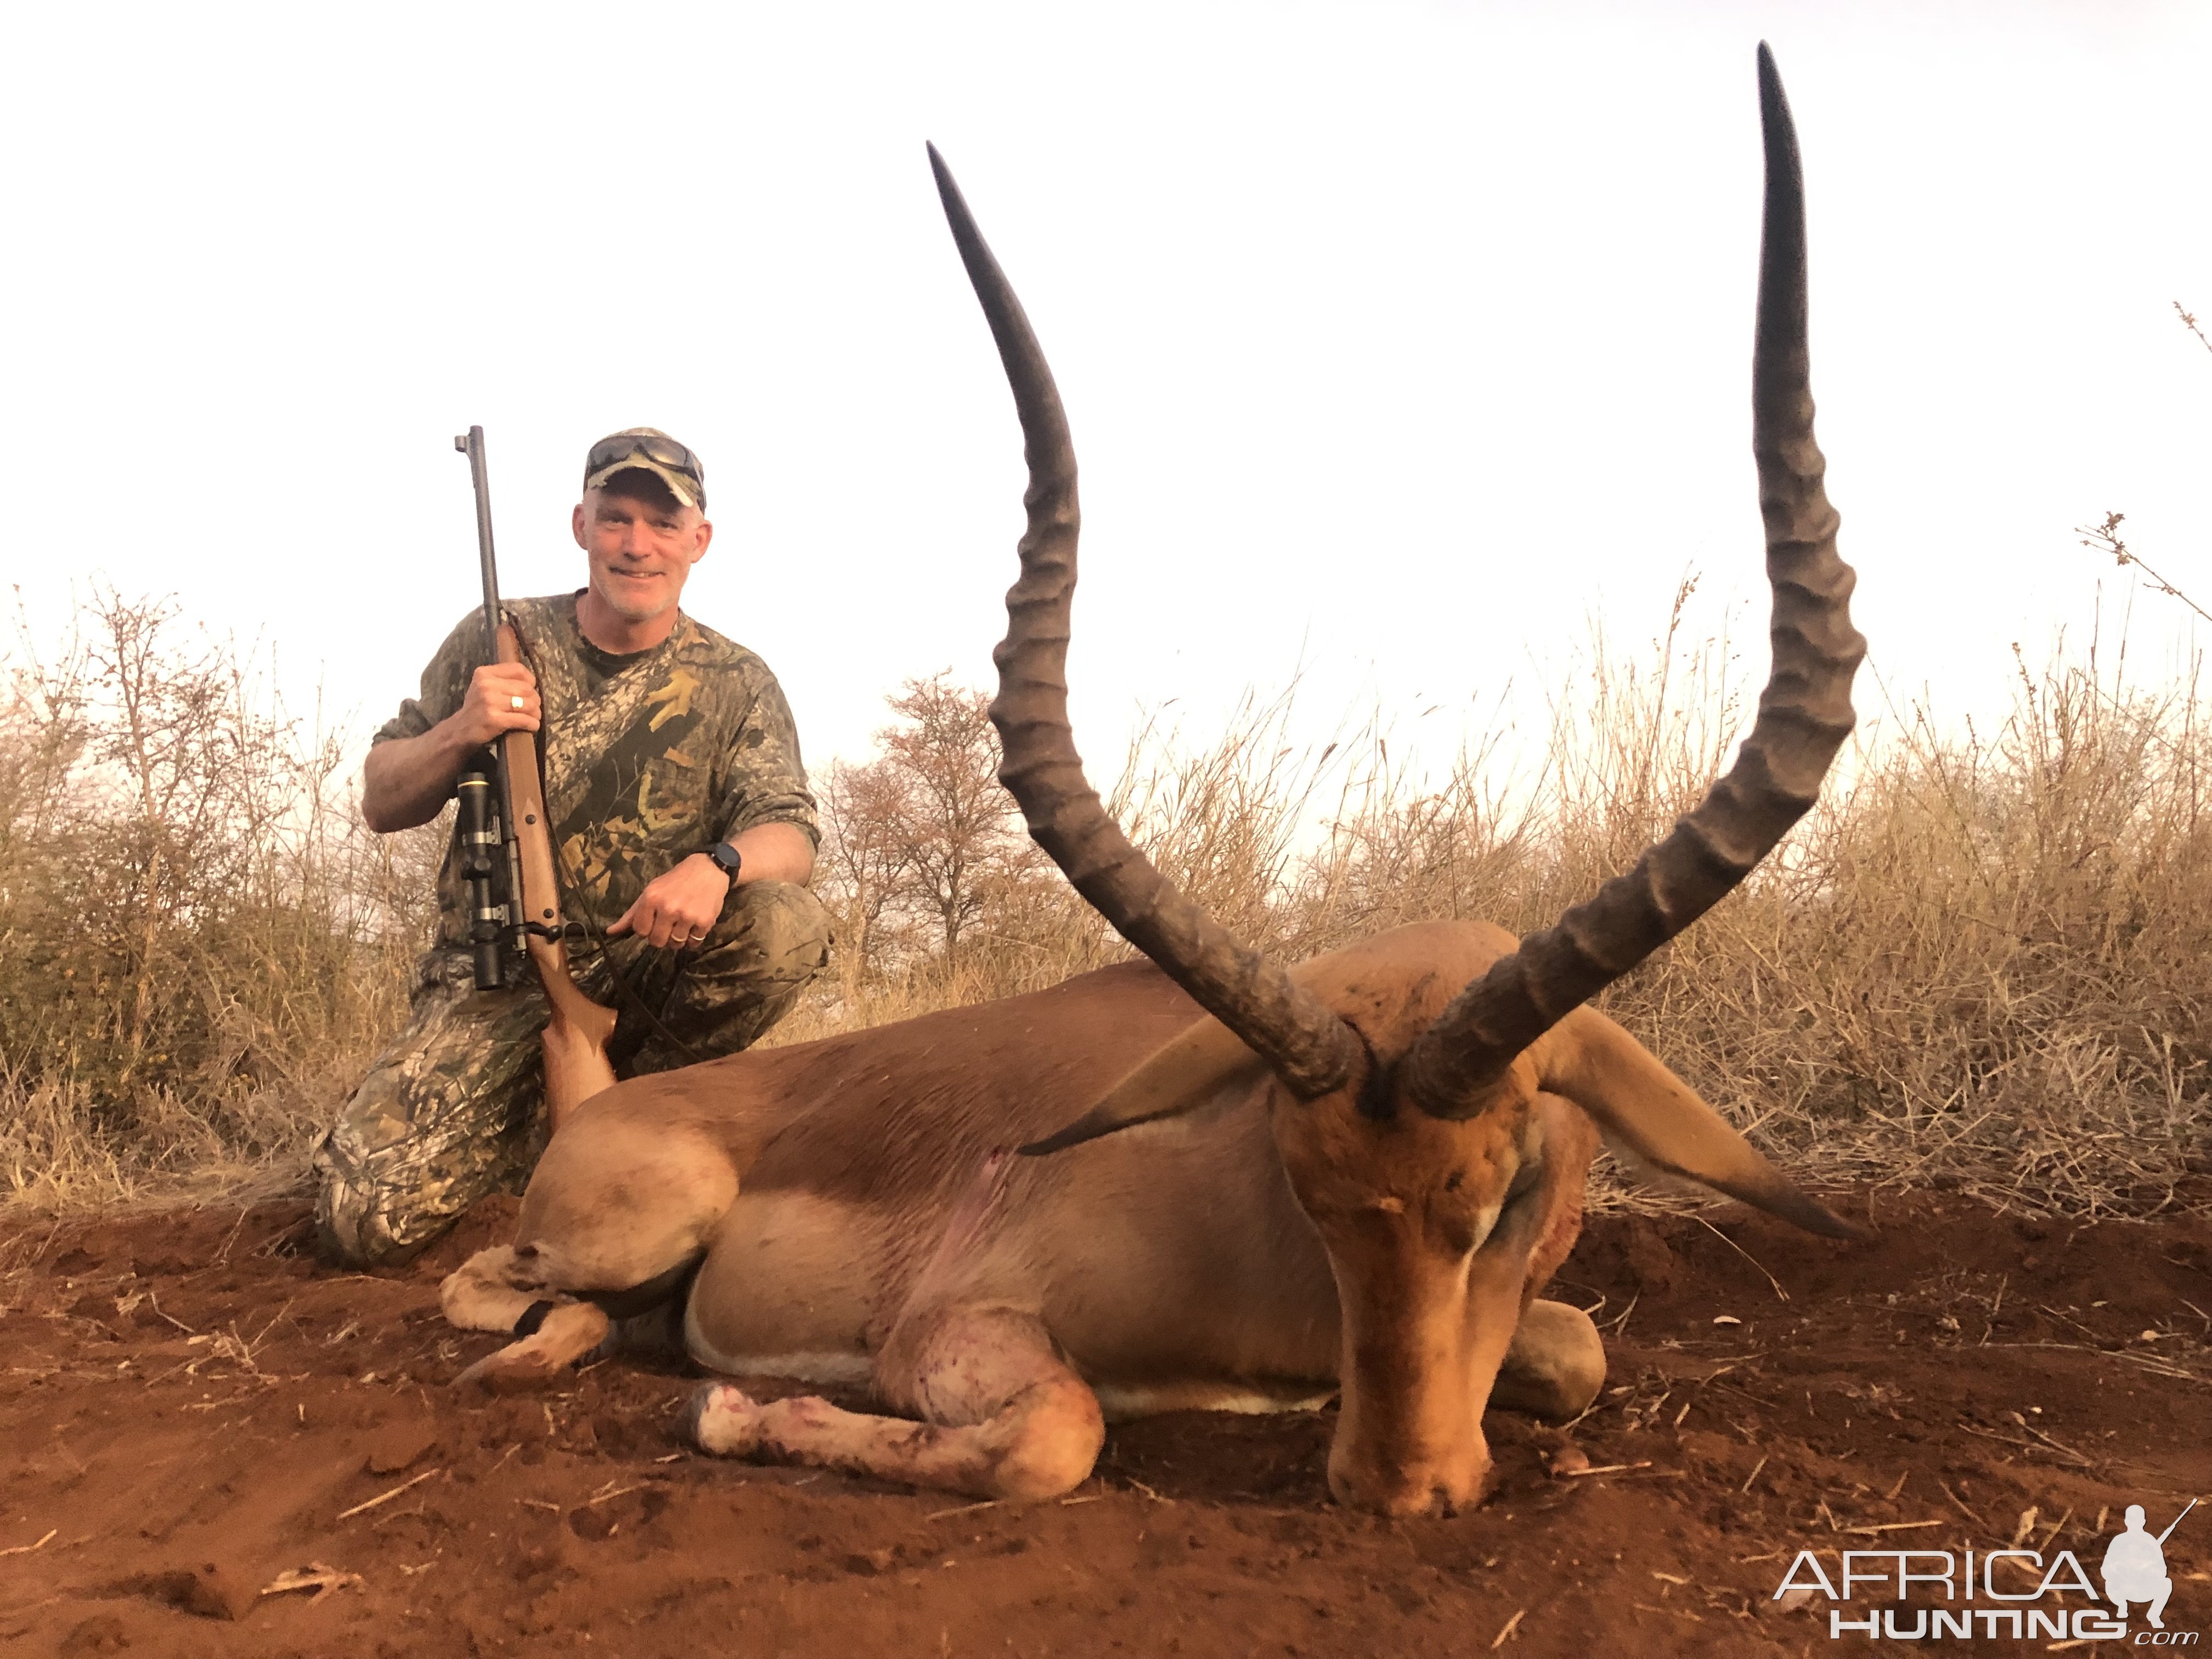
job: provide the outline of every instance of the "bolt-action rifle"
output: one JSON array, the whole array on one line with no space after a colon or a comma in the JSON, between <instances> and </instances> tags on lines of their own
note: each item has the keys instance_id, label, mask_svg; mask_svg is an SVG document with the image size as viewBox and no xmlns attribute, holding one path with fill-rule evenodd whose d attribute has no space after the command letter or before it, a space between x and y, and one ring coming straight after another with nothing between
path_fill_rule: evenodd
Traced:
<instances>
[{"instance_id":1,"label":"bolt-action rifle","mask_svg":"<svg viewBox=\"0 0 2212 1659\"><path fill-rule=\"evenodd\" d=\"M536 742L528 730L507 731L458 780L459 828L470 904L475 986L483 990L506 985L507 951L518 944L527 951L551 1008L543 1036L546 1105L555 1130L576 1105L616 1081L606 1050L617 1013L584 996L570 974ZM474 425L453 443L469 459L474 487L485 620L498 664L520 663L523 659L515 631L502 616L498 591L483 428Z\"/></svg>"}]
</instances>

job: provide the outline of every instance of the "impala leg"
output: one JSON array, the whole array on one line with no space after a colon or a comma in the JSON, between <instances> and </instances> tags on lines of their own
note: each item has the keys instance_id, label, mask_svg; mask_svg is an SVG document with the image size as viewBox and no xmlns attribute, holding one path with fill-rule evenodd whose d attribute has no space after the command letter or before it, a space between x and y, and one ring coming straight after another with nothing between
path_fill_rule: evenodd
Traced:
<instances>
[{"instance_id":1,"label":"impala leg","mask_svg":"<svg viewBox=\"0 0 2212 1659\"><path fill-rule=\"evenodd\" d=\"M545 1285L541 1264L528 1254L504 1246L480 1252L441 1284L441 1304L448 1322L462 1328L510 1333L519 1339L466 1368L455 1380L455 1387L478 1382L498 1392L519 1391L543 1385L608 1339L611 1321L600 1307L577 1300Z\"/></svg>"},{"instance_id":2,"label":"impala leg","mask_svg":"<svg viewBox=\"0 0 2212 1659\"><path fill-rule=\"evenodd\" d=\"M848 1412L812 1395L759 1405L731 1384L708 1384L694 1397L689 1419L692 1437L704 1451L767 1462L796 1462L994 1500L1033 1501L1066 1493L1089 1475L1103 1441L1103 1422L1095 1394L1062 1360L1041 1322L1010 1309L949 1309L910 1328L903 1321L877 1361L877 1387L889 1402L917 1412L924 1421Z\"/></svg>"},{"instance_id":3,"label":"impala leg","mask_svg":"<svg viewBox=\"0 0 2212 1659\"><path fill-rule=\"evenodd\" d=\"M449 1322L462 1329L511 1332L533 1304L551 1295L527 1261L519 1260L513 1246L501 1246L480 1251L442 1281L440 1290L441 1307Z\"/></svg>"},{"instance_id":4,"label":"impala leg","mask_svg":"<svg viewBox=\"0 0 2212 1659\"><path fill-rule=\"evenodd\" d=\"M478 1382L497 1393L520 1392L544 1386L606 1341L611 1326L606 1313L592 1304L571 1302L551 1305L532 1332L471 1365L453 1380L456 1387Z\"/></svg>"},{"instance_id":5,"label":"impala leg","mask_svg":"<svg viewBox=\"0 0 2212 1659\"><path fill-rule=\"evenodd\" d=\"M1522 1412L1556 1421L1577 1417L1596 1397L1607 1371L1602 1340L1589 1316L1570 1304L1539 1299L1528 1303L1499 1369L1489 1398L1491 1407Z\"/></svg>"},{"instance_id":6,"label":"impala leg","mask_svg":"<svg viewBox=\"0 0 2212 1659\"><path fill-rule=\"evenodd\" d=\"M441 1285L441 1301L448 1321L464 1328L508 1332L518 1340L464 1370L456 1384L478 1383L503 1391L540 1387L606 1342L618 1322L629 1346L669 1347L668 1316L680 1306L703 1249L702 1238L735 1199L738 1176L727 1153L693 1133L635 1121L597 1106L568 1125L550 1143L524 1199L515 1245L480 1252Z\"/></svg>"},{"instance_id":7,"label":"impala leg","mask_svg":"<svg viewBox=\"0 0 2212 1659\"><path fill-rule=\"evenodd\" d=\"M528 1389L552 1381L565 1368L589 1354L622 1352L681 1353L681 1338L673 1325L696 1263L685 1261L623 1292L570 1291L558 1288L558 1275L545 1255L531 1246L501 1247L480 1252L441 1283L440 1301L448 1322L461 1328L504 1332L518 1339L467 1368L455 1380L455 1386L479 1382L501 1392Z\"/></svg>"}]
</instances>

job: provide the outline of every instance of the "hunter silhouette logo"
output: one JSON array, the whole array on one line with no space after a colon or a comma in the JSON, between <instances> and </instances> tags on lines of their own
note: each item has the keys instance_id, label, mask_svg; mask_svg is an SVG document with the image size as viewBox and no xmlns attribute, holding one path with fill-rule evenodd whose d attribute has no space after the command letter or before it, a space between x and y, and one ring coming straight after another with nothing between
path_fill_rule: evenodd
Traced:
<instances>
[{"instance_id":1,"label":"hunter silhouette logo","mask_svg":"<svg viewBox=\"0 0 2212 1659\"><path fill-rule=\"evenodd\" d=\"M1984 1552L1901 1549L1840 1552L1838 1579L1832 1581L1815 1551L1800 1550L1773 1595L1800 1603L1816 1593L1838 1604L1887 1600L1893 1605L1857 1608L1865 1617L1851 1619L1840 1606L1828 1611L1832 1640L1850 1633L1907 1640L1946 1637L2089 1641L2126 1638L2130 1604L2142 1604L2148 1628L2135 1635L2134 1645L2193 1646L2197 1632L2167 1632L2163 1615L2172 1586L2164 1557L2164 1544L2199 1500L2192 1498L2161 1533L2150 1534L2143 1505L2127 1506L2124 1529L2109 1540L2100 1565L2102 1598L2075 1553L2061 1549L2047 1560L2040 1551L2012 1547ZM2046 1598L2069 1593L2110 1606L2069 1606Z\"/></svg>"},{"instance_id":2,"label":"hunter silhouette logo","mask_svg":"<svg viewBox=\"0 0 2212 1659\"><path fill-rule=\"evenodd\" d=\"M2163 1556L2163 1543L2198 1501L2195 1498L2165 1530L2153 1538L2145 1529L2146 1512L2142 1505L2130 1505L2124 1513L2125 1529L2108 1543L2100 1572L2117 1619L2125 1620L2130 1601L2147 1601L2147 1619L2152 1628L2164 1630L2163 1611L2172 1588Z\"/></svg>"}]
</instances>

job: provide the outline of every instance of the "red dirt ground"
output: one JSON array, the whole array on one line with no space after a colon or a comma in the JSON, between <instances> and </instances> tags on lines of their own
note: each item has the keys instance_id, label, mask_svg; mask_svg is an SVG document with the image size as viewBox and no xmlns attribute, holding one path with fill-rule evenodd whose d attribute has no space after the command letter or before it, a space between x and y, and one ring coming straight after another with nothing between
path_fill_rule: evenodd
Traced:
<instances>
[{"instance_id":1,"label":"red dirt ground","mask_svg":"<svg viewBox=\"0 0 2212 1659\"><path fill-rule=\"evenodd\" d=\"M2125 1504L2144 1503L2155 1530L2212 1480L2212 1225L2024 1223L1942 1198L1881 1196L1871 1243L1834 1246L1741 1210L1697 1218L1595 1218L1557 1289L1610 1322L1611 1391L1571 1437L1603 1474L1555 1480L1545 1467L1561 1435L1498 1413L1489 1419L1501 1480L1489 1504L1460 1516L1392 1523L1334 1507L1323 1480L1330 1413L1254 1419L1188 1413L1114 1429L1096 1476L1072 1498L1023 1510L696 1456L674 1437L676 1413L696 1383L677 1366L606 1361L544 1398L495 1399L443 1386L493 1340L447 1329L434 1295L441 1274L510 1225L513 1201L495 1200L412 1269L369 1277L318 1267L298 1207L196 1212L0 1230L0 1653L50 1656L836 1655L1767 1654L1831 1650L1825 1601L1786 1612L1770 1597L1796 1549L1929 1548L2002 1546L2035 1509L2028 1547L2074 1549L2094 1573ZM2169 1540L2172 1630L2212 1629L2211 1504ZM325 1592L257 1593L312 1563L360 1577Z\"/></svg>"}]
</instances>

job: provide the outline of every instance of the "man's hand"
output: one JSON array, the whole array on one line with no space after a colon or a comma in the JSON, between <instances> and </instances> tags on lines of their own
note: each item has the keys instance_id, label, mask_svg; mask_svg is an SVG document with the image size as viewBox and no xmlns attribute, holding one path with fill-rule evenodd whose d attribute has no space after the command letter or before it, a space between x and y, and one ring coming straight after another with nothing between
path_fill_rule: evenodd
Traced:
<instances>
[{"instance_id":1,"label":"man's hand","mask_svg":"<svg viewBox=\"0 0 2212 1659\"><path fill-rule=\"evenodd\" d=\"M633 933L656 948L683 948L703 939L718 920L730 885L730 878L705 854L692 855L647 885L630 908L605 931L610 937Z\"/></svg>"},{"instance_id":2,"label":"man's hand","mask_svg":"<svg viewBox=\"0 0 2212 1659\"><path fill-rule=\"evenodd\" d=\"M533 672L521 663L486 665L477 668L459 708L447 719L453 738L469 750L488 745L506 732L519 730L535 732L540 726L541 706Z\"/></svg>"},{"instance_id":3,"label":"man's hand","mask_svg":"<svg viewBox=\"0 0 2212 1659\"><path fill-rule=\"evenodd\" d=\"M364 763L362 811L369 829L382 833L429 823L453 794L457 775L471 757L507 732L539 730L541 705L532 671L518 663L477 667L459 708L417 738L391 739L373 746Z\"/></svg>"}]
</instances>

